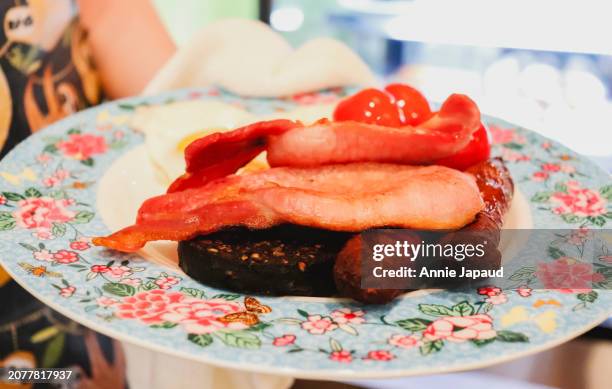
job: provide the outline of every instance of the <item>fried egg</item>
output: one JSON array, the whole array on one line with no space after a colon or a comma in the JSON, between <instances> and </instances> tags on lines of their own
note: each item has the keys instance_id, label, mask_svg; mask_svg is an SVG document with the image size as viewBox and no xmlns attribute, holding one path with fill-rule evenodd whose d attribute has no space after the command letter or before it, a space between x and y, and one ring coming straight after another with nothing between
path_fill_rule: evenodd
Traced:
<instances>
[{"instance_id":1,"label":"fried egg","mask_svg":"<svg viewBox=\"0 0 612 389\"><path fill-rule=\"evenodd\" d=\"M213 100L194 100L192 101L184 101L154 106L139 107L130 122L131 127L145 134L145 146L152 163L155 167L158 178L162 184L166 185L185 172L184 149L193 141L203 136L216 132L229 130L255 120L255 116L246 111L229 104Z\"/></svg>"},{"instance_id":2,"label":"fried egg","mask_svg":"<svg viewBox=\"0 0 612 389\"><path fill-rule=\"evenodd\" d=\"M199 138L215 132L232 130L238 127L254 122L281 118L299 120L306 124L311 123L322 118L331 118L335 104L319 104L300 107L290 111L280 111L266 115L256 115L236 106L216 100L191 100L153 106L138 107L130 122L131 127L145 134L145 147L156 172L156 177L164 187L185 172L184 150L190 143ZM264 152L238 172L245 173L262 170L269 167L265 158Z\"/></svg>"}]
</instances>

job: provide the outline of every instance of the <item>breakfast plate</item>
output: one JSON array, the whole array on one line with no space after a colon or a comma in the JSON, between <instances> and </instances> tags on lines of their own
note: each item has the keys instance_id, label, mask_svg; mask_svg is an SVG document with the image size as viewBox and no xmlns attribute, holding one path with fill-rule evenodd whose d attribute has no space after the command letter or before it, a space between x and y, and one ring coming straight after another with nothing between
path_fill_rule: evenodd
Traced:
<instances>
[{"instance_id":1,"label":"breakfast plate","mask_svg":"<svg viewBox=\"0 0 612 389\"><path fill-rule=\"evenodd\" d=\"M80 112L35 134L12 150L0 163L0 263L20 285L49 306L72 319L109 336L150 349L206 363L243 370L321 379L378 378L449 372L482 367L534 353L570 340L600 323L611 314L612 293L607 290L540 290L529 288L535 271L516 273L517 288L502 290L494 286L452 291L432 290L409 293L388 305L370 306L339 298L287 297L258 297L245 307L245 295L203 285L186 276L176 265L175 245L159 243L133 254L124 254L93 246L89 237L108 234L133 220L138 205L147 197L164 191L144 145L144 135L132 129L130 119L139 108L189 100L219 100L257 115L265 116L315 104L333 102L346 94L346 90L331 90L280 99L241 98L213 88L174 91L152 97L139 97L116 101ZM557 229L600 229L612 226L612 187L609 175L569 149L535 133L498 119L484 116L494 142L493 154L504 158L518 188L507 222L514 228ZM570 263L575 247L575 237L568 234L563 241L563 258L543 244L543 254ZM247 310L258 313L257 324L219 321L222 316ZM603 265L612 262L610 253L602 252L599 259Z\"/></svg>"}]
</instances>

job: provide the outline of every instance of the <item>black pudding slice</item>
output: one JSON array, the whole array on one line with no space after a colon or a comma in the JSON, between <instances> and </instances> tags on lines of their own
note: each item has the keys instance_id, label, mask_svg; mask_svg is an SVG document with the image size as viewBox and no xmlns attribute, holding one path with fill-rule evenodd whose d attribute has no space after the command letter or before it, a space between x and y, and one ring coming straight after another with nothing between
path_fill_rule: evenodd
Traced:
<instances>
[{"instance_id":1,"label":"black pudding slice","mask_svg":"<svg viewBox=\"0 0 612 389\"><path fill-rule=\"evenodd\" d=\"M304 227L295 225L286 224L263 230L252 230L245 228L232 228L180 242L178 247L179 265L189 276L207 285L243 293L275 295L328 296L336 293L333 277L333 267L337 255L352 234Z\"/></svg>"}]
</instances>

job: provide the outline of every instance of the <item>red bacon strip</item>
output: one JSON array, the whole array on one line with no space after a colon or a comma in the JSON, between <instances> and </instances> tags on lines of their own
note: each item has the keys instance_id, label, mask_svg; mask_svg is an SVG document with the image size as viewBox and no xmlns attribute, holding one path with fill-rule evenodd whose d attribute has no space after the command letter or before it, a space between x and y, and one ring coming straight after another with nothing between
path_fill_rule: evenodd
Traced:
<instances>
[{"instance_id":1,"label":"red bacon strip","mask_svg":"<svg viewBox=\"0 0 612 389\"><path fill-rule=\"evenodd\" d=\"M225 133L216 133L192 142L185 151L186 165L186 174L177 179L168 189L169 193L196 187L212 180L234 172L264 150L268 152L268 161L271 166L284 166L305 167L341 163L364 162L378 162L408 164L427 164L454 154L464 148L480 125L480 113L475 103L465 95L453 94L445 101L440 110L428 120L417 127L407 126L397 128L374 125L357 122L331 122L324 120L309 126L287 120L277 120L260 122Z\"/></svg>"},{"instance_id":2,"label":"red bacon strip","mask_svg":"<svg viewBox=\"0 0 612 389\"><path fill-rule=\"evenodd\" d=\"M420 167L373 163L355 163L344 165L333 165L311 168L273 168L262 172L241 176L233 175L213 181L201 187L154 197L144 202L139 211L136 224L106 237L94 238L94 244L128 252L139 250L150 240L185 240L200 234L207 234L229 226L245 226L257 230L283 223L288 223L340 231L359 231L369 228L389 226L424 229L455 229L469 223L482 208L483 202L473 177L453 169L439 166Z\"/></svg>"},{"instance_id":3,"label":"red bacon strip","mask_svg":"<svg viewBox=\"0 0 612 389\"><path fill-rule=\"evenodd\" d=\"M281 134L293 128L302 127L300 123L282 119L251 124L230 132L220 133L214 133L193 142L185 149L186 173L174 181L166 191L169 193L200 186L215 179L235 173L239 168L245 165L266 149L265 137Z\"/></svg>"}]
</instances>

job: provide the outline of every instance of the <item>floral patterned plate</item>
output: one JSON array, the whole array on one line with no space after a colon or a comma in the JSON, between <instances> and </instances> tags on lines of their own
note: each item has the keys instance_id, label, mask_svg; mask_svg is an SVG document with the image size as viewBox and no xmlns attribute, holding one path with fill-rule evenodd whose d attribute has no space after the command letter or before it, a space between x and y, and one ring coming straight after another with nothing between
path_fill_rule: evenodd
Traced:
<instances>
[{"instance_id":1,"label":"floral patterned plate","mask_svg":"<svg viewBox=\"0 0 612 389\"><path fill-rule=\"evenodd\" d=\"M346 91L338 90L302 95L280 100L239 98L214 89L179 90L150 98L134 98L113 102L76 114L37 133L15 148L0 164L0 262L21 285L45 303L69 317L104 334L148 348L212 364L246 370L322 379L386 377L445 372L481 367L540 351L571 339L603 321L611 312L612 292L605 290L532 290L529 285L539 276L532 268L516 274L517 288L507 291L492 286L476 290L415 292L386 306L366 306L340 299L286 298L262 298L245 302L245 296L201 285L172 267L91 246L89 237L110 232L97 210L100 181L113 162L141 145L144 137L126 125L136 106L147 104L163 104L173 100L217 98L263 114L311 103L336 99ZM609 175L572 151L534 133L487 116L495 144L494 153L506 159L518 188L527 200L534 228L604 228L612 225L612 187ZM545 251L552 261L569 268L580 260L580 237L568 234L561 247ZM231 322L220 319L227 314L248 311L251 321ZM610 253L602 252L599 259L603 264L612 262Z\"/></svg>"}]
</instances>

